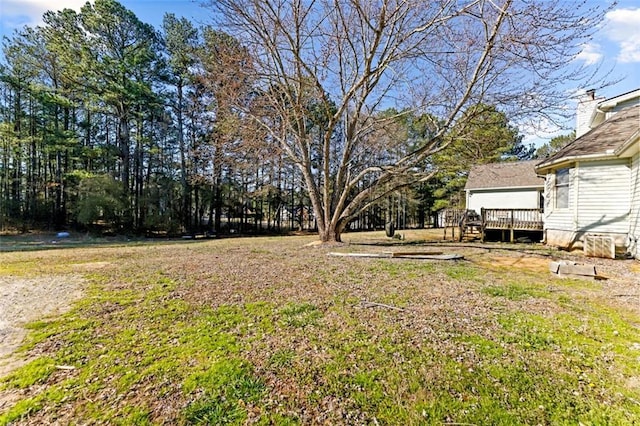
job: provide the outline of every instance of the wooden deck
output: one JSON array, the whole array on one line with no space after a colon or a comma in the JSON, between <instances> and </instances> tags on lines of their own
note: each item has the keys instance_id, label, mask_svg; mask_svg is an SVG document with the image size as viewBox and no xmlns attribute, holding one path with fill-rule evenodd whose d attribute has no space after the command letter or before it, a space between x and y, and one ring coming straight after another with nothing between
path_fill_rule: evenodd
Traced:
<instances>
[{"instance_id":1,"label":"wooden deck","mask_svg":"<svg viewBox=\"0 0 640 426\"><path fill-rule=\"evenodd\" d=\"M455 239L456 227L458 230L458 240L461 241L466 235L479 234L483 242L486 236L486 231L503 231L503 239L506 239L506 232L509 232L509 241L513 242L515 238L515 231L543 231L543 209L486 209L482 208L479 216L474 210L448 209L445 214L444 240L447 236L447 228L451 229L452 238Z\"/></svg>"},{"instance_id":2,"label":"wooden deck","mask_svg":"<svg viewBox=\"0 0 640 426\"><path fill-rule=\"evenodd\" d=\"M509 241L513 243L515 231L543 231L543 209L481 209L482 233L482 240L484 240L487 230L496 230L509 231Z\"/></svg>"}]
</instances>

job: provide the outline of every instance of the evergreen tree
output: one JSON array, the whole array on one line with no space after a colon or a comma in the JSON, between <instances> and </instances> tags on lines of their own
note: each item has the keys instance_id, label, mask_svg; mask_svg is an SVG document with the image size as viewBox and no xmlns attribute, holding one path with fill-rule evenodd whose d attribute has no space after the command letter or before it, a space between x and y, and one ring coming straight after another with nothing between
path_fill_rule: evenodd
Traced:
<instances>
[{"instance_id":1,"label":"evergreen tree","mask_svg":"<svg viewBox=\"0 0 640 426\"><path fill-rule=\"evenodd\" d=\"M535 158L542 159L546 158L556 153L562 148L576 139L576 134L574 130L571 133L564 135L557 136L553 138L548 142L539 147L535 152Z\"/></svg>"},{"instance_id":2,"label":"evergreen tree","mask_svg":"<svg viewBox=\"0 0 640 426\"><path fill-rule=\"evenodd\" d=\"M477 105L465 111L465 117L461 121L461 125L455 126L448 136L452 139L451 143L443 150L433 156L433 165L438 171L436 178L439 182L438 189L433 193L436 199L433 209L438 210L445 207L462 207L464 202L462 194L470 169L475 165L503 161L511 161L521 159L512 153L520 151L522 138L518 134L518 130L510 124L506 115L498 110L495 106L485 105Z\"/></svg>"}]
</instances>

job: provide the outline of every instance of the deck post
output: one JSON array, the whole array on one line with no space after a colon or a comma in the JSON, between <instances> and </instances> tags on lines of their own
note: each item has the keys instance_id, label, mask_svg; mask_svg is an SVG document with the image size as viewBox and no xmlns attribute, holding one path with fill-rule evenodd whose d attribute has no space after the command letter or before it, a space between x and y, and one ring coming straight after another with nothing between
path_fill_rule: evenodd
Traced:
<instances>
[{"instance_id":1,"label":"deck post","mask_svg":"<svg viewBox=\"0 0 640 426\"><path fill-rule=\"evenodd\" d=\"M514 226L515 214L513 209L511 209L510 212L511 217L510 232L510 243L513 243L514 241Z\"/></svg>"}]
</instances>

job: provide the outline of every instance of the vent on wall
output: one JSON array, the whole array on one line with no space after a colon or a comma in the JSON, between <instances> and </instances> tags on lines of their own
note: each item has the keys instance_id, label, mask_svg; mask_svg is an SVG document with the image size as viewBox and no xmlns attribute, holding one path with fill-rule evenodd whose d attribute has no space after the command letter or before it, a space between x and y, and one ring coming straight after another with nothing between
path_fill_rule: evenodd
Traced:
<instances>
[{"instance_id":1,"label":"vent on wall","mask_svg":"<svg viewBox=\"0 0 640 426\"><path fill-rule=\"evenodd\" d=\"M593 257L608 258L615 259L615 242L613 237L600 235L586 235L584 242L584 252L586 256Z\"/></svg>"}]
</instances>

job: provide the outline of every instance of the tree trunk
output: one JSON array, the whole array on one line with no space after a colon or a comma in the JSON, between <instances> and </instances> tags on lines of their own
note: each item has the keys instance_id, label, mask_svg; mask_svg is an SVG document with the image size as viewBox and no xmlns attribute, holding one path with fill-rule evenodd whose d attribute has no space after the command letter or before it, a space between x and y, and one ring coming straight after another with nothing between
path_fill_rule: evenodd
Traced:
<instances>
[{"instance_id":1,"label":"tree trunk","mask_svg":"<svg viewBox=\"0 0 640 426\"><path fill-rule=\"evenodd\" d=\"M119 112L118 133L117 133L119 153L121 160L120 176L122 187L122 195L125 205L125 210L122 218L122 223L127 230L133 229L133 220L131 208L131 197L132 189L130 185L131 157L129 115L127 106L121 105Z\"/></svg>"},{"instance_id":2,"label":"tree trunk","mask_svg":"<svg viewBox=\"0 0 640 426\"><path fill-rule=\"evenodd\" d=\"M118 143L121 160L121 164L120 177L124 193L128 195L130 192L130 155L129 126L128 115L125 111L121 111L119 119L118 134Z\"/></svg>"},{"instance_id":3,"label":"tree trunk","mask_svg":"<svg viewBox=\"0 0 640 426\"><path fill-rule=\"evenodd\" d=\"M176 109L177 127L177 132L180 155L181 173L180 178L183 196L181 209L182 221L185 230L189 231L191 227L190 207L191 203L190 194L190 187L188 179L187 155L184 134L184 123L183 112L184 104L183 83L181 77L177 84L177 105Z\"/></svg>"},{"instance_id":4,"label":"tree trunk","mask_svg":"<svg viewBox=\"0 0 640 426\"><path fill-rule=\"evenodd\" d=\"M221 234L221 220L223 204L222 202L221 183L221 179L217 177L215 187L215 207L214 226L214 230L216 234Z\"/></svg>"},{"instance_id":5,"label":"tree trunk","mask_svg":"<svg viewBox=\"0 0 640 426\"><path fill-rule=\"evenodd\" d=\"M341 236L346 224L341 221L337 224L331 223L322 230L319 226L318 229L321 243L337 243L342 242Z\"/></svg>"}]
</instances>

